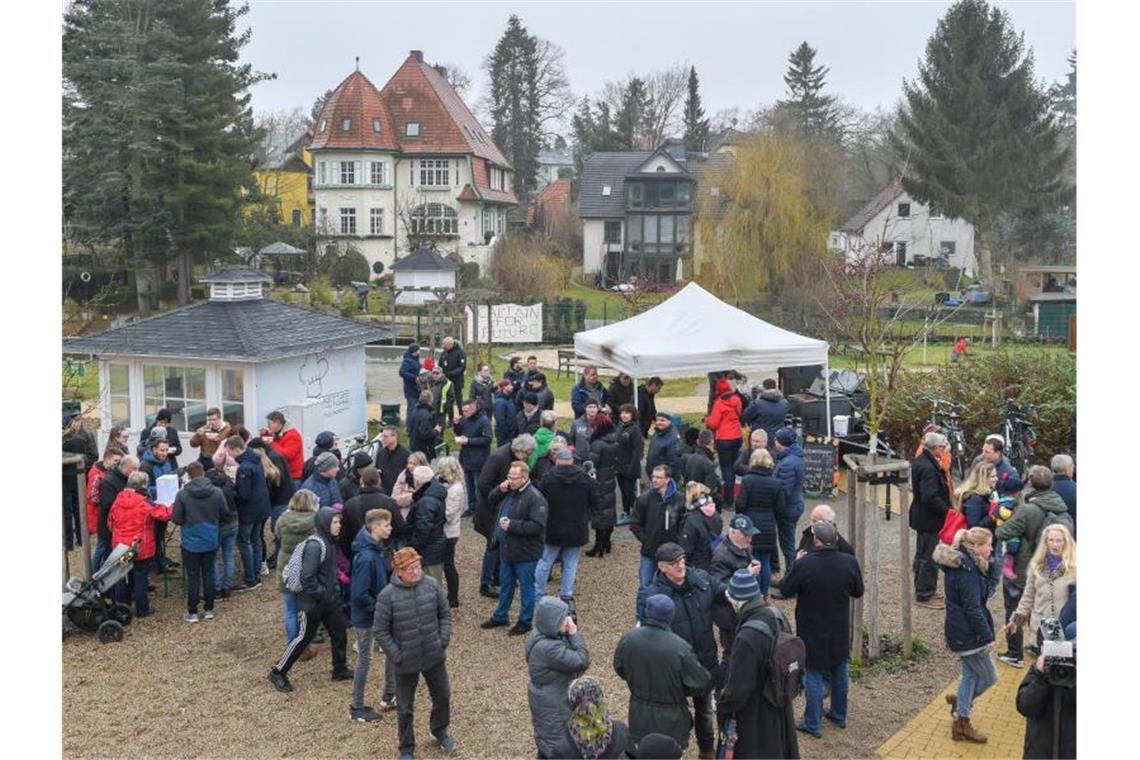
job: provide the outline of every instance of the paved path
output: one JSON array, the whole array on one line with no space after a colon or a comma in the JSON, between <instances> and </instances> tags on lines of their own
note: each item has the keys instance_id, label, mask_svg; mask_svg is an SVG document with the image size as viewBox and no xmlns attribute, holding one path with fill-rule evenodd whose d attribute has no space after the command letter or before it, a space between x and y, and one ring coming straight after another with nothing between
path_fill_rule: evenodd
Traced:
<instances>
[{"instance_id":1,"label":"paved path","mask_svg":"<svg viewBox=\"0 0 1140 760\"><path fill-rule=\"evenodd\" d=\"M996 661L998 683L975 701L970 723L989 738L985 745L951 740L951 726L950 709L945 700L945 694L956 693L958 679L954 680L927 705L923 710L879 747L878 755L883 758L1020 758L1023 753L1025 720L1016 710L1015 703L1017 690L1027 671ZM1026 667L1031 667L1032 660L1026 659Z\"/></svg>"}]
</instances>

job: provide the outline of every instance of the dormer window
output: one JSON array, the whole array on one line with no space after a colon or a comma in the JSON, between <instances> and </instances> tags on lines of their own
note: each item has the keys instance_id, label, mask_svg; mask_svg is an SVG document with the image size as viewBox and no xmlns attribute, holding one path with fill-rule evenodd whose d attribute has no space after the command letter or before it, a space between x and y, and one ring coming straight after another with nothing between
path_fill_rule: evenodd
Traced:
<instances>
[{"instance_id":1,"label":"dormer window","mask_svg":"<svg viewBox=\"0 0 1140 760\"><path fill-rule=\"evenodd\" d=\"M372 131L375 133L381 133L381 118L372 118Z\"/></svg>"},{"instance_id":2,"label":"dormer window","mask_svg":"<svg viewBox=\"0 0 1140 760\"><path fill-rule=\"evenodd\" d=\"M897 206L897 216L900 218L909 218L911 214L911 203L899 203Z\"/></svg>"},{"instance_id":3,"label":"dormer window","mask_svg":"<svg viewBox=\"0 0 1140 760\"><path fill-rule=\"evenodd\" d=\"M418 137L420 134L420 122L410 122L406 124L406 136L411 137Z\"/></svg>"},{"instance_id":4,"label":"dormer window","mask_svg":"<svg viewBox=\"0 0 1140 760\"><path fill-rule=\"evenodd\" d=\"M319 132L324 133L327 129L327 119L322 119L319 128Z\"/></svg>"},{"instance_id":5,"label":"dormer window","mask_svg":"<svg viewBox=\"0 0 1140 760\"><path fill-rule=\"evenodd\" d=\"M341 132L349 132L351 129L351 118L347 117L342 119L341 128Z\"/></svg>"},{"instance_id":6,"label":"dormer window","mask_svg":"<svg viewBox=\"0 0 1140 760\"><path fill-rule=\"evenodd\" d=\"M602 195L607 197L611 195L612 189L611 185L605 185L602 189Z\"/></svg>"}]
</instances>

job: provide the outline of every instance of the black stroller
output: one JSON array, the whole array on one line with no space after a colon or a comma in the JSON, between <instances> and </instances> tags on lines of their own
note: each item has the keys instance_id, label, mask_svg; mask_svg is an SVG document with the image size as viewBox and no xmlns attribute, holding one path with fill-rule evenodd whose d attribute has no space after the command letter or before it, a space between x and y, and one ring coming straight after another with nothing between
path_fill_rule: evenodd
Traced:
<instances>
[{"instance_id":1,"label":"black stroller","mask_svg":"<svg viewBox=\"0 0 1140 760\"><path fill-rule=\"evenodd\" d=\"M89 633L94 632L102 644L121 641L124 636L124 627L132 621L133 615L129 605L115 602L113 598L113 588L125 579L131 570L138 551L138 540L129 547L120 543L110 554L90 580L84 582L77 578L72 578L67 582L63 596L62 614L79 629Z\"/></svg>"}]
</instances>

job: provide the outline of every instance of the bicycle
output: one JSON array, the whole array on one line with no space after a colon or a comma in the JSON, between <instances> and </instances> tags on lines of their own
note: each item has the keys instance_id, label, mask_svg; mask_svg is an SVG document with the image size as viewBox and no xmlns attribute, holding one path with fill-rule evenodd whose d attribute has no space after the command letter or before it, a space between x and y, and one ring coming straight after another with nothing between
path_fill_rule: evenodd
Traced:
<instances>
[{"instance_id":1,"label":"bicycle","mask_svg":"<svg viewBox=\"0 0 1140 760\"><path fill-rule=\"evenodd\" d=\"M1037 409L1034 405L1017 402L1008 398L1002 405L1002 432L1005 442L1006 454L1011 464L1018 473L1025 477L1029 468L1035 463L1036 434L1034 426L1030 418L1036 416Z\"/></svg>"},{"instance_id":2,"label":"bicycle","mask_svg":"<svg viewBox=\"0 0 1140 760\"><path fill-rule=\"evenodd\" d=\"M963 481L969 468L965 431L961 423L961 415L965 409L964 405L947 400L923 397L932 403L932 409L929 418L929 422L939 427L947 439L951 456L951 474L959 481Z\"/></svg>"}]
</instances>

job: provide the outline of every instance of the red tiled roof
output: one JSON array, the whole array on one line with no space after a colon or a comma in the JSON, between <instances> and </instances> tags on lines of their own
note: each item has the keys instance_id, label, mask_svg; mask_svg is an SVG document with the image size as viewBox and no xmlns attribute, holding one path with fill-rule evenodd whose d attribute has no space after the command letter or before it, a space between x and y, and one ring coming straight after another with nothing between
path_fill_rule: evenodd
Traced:
<instances>
[{"instance_id":1,"label":"red tiled roof","mask_svg":"<svg viewBox=\"0 0 1140 760\"><path fill-rule=\"evenodd\" d=\"M479 196L470 184L465 184L459 195L457 196L457 200L464 201L475 201L480 200Z\"/></svg>"},{"instance_id":2,"label":"red tiled roof","mask_svg":"<svg viewBox=\"0 0 1140 760\"><path fill-rule=\"evenodd\" d=\"M324 105L315 125L316 133L309 149L331 148L396 150L398 146L395 126L381 96L381 92L359 71L354 71L337 86ZM350 119L350 128L346 133L341 129L344 118ZM374 132L374 119L379 119L380 133Z\"/></svg>"},{"instance_id":3,"label":"red tiled roof","mask_svg":"<svg viewBox=\"0 0 1140 760\"><path fill-rule=\"evenodd\" d=\"M476 191L482 199L512 205L517 205L518 201L513 192L492 189L490 183L490 168L487 160L477 157L472 160L473 179Z\"/></svg>"},{"instance_id":4,"label":"red tiled roof","mask_svg":"<svg viewBox=\"0 0 1140 760\"><path fill-rule=\"evenodd\" d=\"M561 178L543 187L537 194L528 212L528 222L534 224L539 216L552 214L566 205L569 201L572 189L572 180L568 178Z\"/></svg>"}]
</instances>

